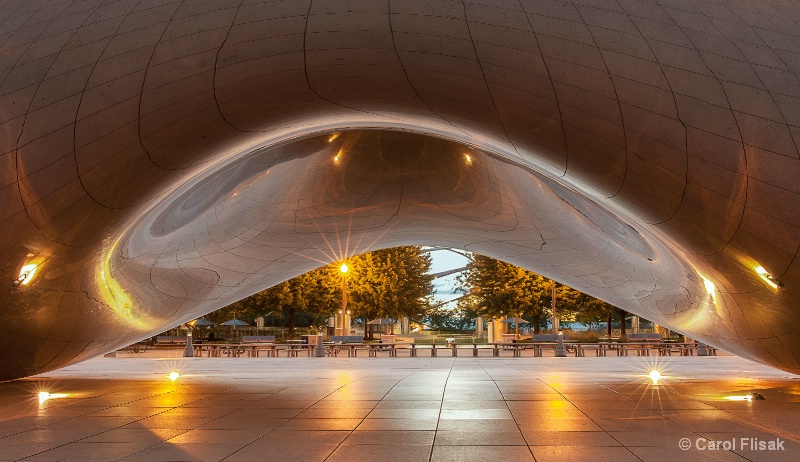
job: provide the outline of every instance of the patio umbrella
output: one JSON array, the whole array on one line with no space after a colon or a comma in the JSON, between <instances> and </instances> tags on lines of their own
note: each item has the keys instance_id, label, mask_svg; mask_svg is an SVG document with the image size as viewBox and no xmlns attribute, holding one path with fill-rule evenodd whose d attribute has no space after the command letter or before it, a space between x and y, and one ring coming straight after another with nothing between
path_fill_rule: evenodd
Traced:
<instances>
[{"instance_id":1,"label":"patio umbrella","mask_svg":"<svg viewBox=\"0 0 800 462\"><path fill-rule=\"evenodd\" d=\"M207 319L203 318L199 318L192 323L194 327L212 327L217 325L213 322Z\"/></svg>"},{"instance_id":2,"label":"patio umbrella","mask_svg":"<svg viewBox=\"0 0 800 462\"><path fill-rule=\"evenodd\" d=\"M514 323L518 324L523 323L528 323L528 321L524 319L517 317L510 317L508 318L503 320L502 322L507 323Z\"/></svg>"},{"instance_id":3,"label":"patio umbrella","mask_svg":"<svg viewBox=\"0 0 800 462\"><path fill-rule=\"evenodd\" d=\"M247 326L251 325L247 323L238 319L231 319L221 324L221 325L226 326L231 326L236 327L243 326Z\"/></svg>"}]
</instances>

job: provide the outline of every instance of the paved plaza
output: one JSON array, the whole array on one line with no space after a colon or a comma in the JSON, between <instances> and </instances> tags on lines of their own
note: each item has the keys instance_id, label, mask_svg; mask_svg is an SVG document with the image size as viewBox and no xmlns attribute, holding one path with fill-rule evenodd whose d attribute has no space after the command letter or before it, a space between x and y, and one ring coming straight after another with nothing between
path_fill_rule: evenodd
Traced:
<instances>
[{"instance_id":1,"label":"paved plaza","mask_svg":"<svg viewBox=\"0 0 800 462\"><path fill-rule=\"evenodd\" d=\"M33 378L0 384L0 460L73 461L327 461L331 462L560 461L797 461L800 457L800 377L735 357L476 358L158 358L149 353L93 360ZM655 364L664 376L657 387L645 376ZM742 396L758 391L766 400L729 400L729 396ZM174 382L165 377L174 370L182 374ZM51 398L40 402L39 392L49 392Z\"/></svg>"}]
</instances>

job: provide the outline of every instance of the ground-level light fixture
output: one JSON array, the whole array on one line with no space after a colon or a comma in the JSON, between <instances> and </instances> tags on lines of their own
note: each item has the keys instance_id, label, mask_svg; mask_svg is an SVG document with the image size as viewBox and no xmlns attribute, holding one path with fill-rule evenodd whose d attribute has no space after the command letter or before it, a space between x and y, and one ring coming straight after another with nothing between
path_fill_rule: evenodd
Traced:
<instances>
[{"instance_id":1,"label":"ground-level light fixture","mask_svg":"<svg viewBox=\"0 0 800 462\"><path fill-rule=\"evenodd\" d=\"M69 394L63 393L50 393L46 391L40 391L38 394L38 398L40 405L47 401L51 399L63 398L69 396Z\"/></svg>"},{"instance_id":2,"label":"ground-level light fixture","mask_svg":"<svg viewBox=\"0 0 800 462\"><path fill-rule=\"evenodd\" d=\"M725 399L733 401L745 401L762 400L766 400L760 393L754 392L746 395L738 395L726 396Z\"/></svg>"},{"instance_id":3,"label":"ground-level light fixture","mask_svg":"<svg viewBox=\"0 0 800 462\"><path fill-rule=\"evenodd\" d=\"M653 385L658 385L658 381L662 378L662 375L658 370L654 369L648 374L648 378L652 381Z\"/></svg>"},{"instance_id":4,"label":"ground-level light fixture","mask_svg":"<svg viewBox=\"0 0 800 462\"><path fill-rule=\"evenodd\" d=\"M180 374L176 371L171 371L167 376L170 380L170 381L175 382L180 376Z\"/></svg>"}]
</instances>

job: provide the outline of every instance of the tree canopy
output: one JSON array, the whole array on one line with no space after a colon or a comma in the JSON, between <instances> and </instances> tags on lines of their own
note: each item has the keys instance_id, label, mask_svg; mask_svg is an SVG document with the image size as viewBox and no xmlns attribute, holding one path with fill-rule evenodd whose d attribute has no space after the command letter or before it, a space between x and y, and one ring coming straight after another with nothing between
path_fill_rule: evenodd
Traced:
<instances>
[{"instance_id":1,"label":"tree canopy","mask_svg":"<svg viewBox=\"0 0 800 462\"><path fill-rule=\"evenodd\" d=\"M552 281L526 269L475 253L471 262L467 265L467 269L458 279L461 291L468 295L459 304L461 309L474 309L477 314L494 318L510 316L519 316L532 322L535 332L539 331L542 320L551 316L552 308ZM556 284L556 312L561 321L579 321L585 324L595 322L600 315L605 316L604 308L613 306L562 284Z\"/></svg>"},{"instance_id":2,"label":"tree canopy","mask_svg":"<svg viewBox=\"0 0 800 462\"><path fill-rule=\"evenodd\" d=\"M431 264L431 256L417 245L379 250L347 258L344 262L338 261L283 282L212 313L208 317L217 323L236 317L251 323L258 316L277 310L282 311L288 323L289 335L293 334L296 313L304 313L320 321L332 315L341 308L342 278L346 279L349 309L354 317L360 317L367 321L381 317L397 319L402 316L415 316L426 313L433 295L432 275L428 274ZM345 275L339 270L342 263L347 263L348 271Z\"/></svg>"}]
</instances>

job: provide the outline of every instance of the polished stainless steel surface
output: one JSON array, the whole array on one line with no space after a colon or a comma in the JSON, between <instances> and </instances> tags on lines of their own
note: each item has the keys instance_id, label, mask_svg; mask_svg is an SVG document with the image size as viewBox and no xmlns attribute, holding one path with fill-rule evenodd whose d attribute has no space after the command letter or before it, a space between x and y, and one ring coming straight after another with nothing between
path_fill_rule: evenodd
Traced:
<instances>
[{"instance_id":1,"label":"polished stainless steel surface","mask_svg":"<svg viewBox=\"0 0 800 462\"><path fill-rule=\"evenodd\" d=\"M6 283L0 284L0 380L33 374L95 356L207 312L310 269L358 252L402 244L446 245L480 252L519 264L731 352L799 373L798 250L800 246L799 154L795 140L800 134L800 31L797 2L766 3L722 1L565 3L546 1L229 1L135 2L0 0L0 271Z\"/></svg>"}]
</instances>

